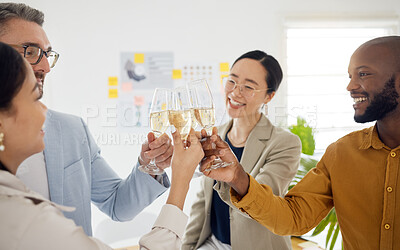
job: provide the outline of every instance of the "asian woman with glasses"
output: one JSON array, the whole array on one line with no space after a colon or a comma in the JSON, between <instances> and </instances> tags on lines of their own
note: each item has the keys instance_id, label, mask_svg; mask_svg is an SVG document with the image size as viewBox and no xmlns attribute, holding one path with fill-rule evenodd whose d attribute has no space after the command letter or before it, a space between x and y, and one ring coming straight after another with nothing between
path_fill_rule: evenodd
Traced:
<instances>
[{"instance_id":1,"label":"asian woman with glasses","mask_svg":"<svg viewBox=\"0 0 400 250\"><path fill-rule=\"evenodd\" d=\"M299 165L301 149L301 144L298 137L280 128L275 127L262 112L265 105L269 103L274 96L281 82L283 74L280 66L274 57L258 50L246 53L241 56L233 63L229 75L224 82L225 104L230 121L218 128L218 135L227 142L239 161L248 173L260 183L271 185L275 194L282 196L286 193L289 185L296 173ZM212 187L217 183L210 178L202 177L201 189L192 207L190 218L183 241L183 250L192 249L291 249L291 244L289 236L277 236L257 222L246 216L234 207L226 197L221 197Z\"/></svg>"}]
</instances>

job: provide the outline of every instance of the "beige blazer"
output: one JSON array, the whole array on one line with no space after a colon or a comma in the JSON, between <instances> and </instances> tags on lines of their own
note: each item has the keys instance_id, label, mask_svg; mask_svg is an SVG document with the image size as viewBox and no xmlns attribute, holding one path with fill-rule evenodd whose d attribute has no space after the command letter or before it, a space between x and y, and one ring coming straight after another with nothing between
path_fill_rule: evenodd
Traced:
<instances>
[{"instance_id":1,"label":"beige blazer","mask_svg":"<svg viewBox=\"0 0 400 250\"><path fill-rule=\"evenodd\" d=\"M112 250L111 248L95 238L89 237L85 234L82 228L75 225L74 221L65 218L61 211L73 211L74 209L70 207L61 206L47 200L40 195L29 190L18 178L6 171L0 169L0 249L15 250L13 249L68 250L101 250ZM180 249L182 236L187 220L187 216L176 206L165 204L162 208L151 231L147 234L141 237L139 242L141 250L156 250L161 249L176 250Z\"/></svg>"},{"instance_id":2,"label":"beige blazer","mask_svg":"<svg viewBox=\"0 0 400 250\"><path fill-rule=\"evenodd\" d=\"M274 194L282 197L286 194L288 186L295 175L299 166L301 150L301 144L300 140L296 135L277 127L273 126L263 114L260 120L251 132L246 142L240 163L246 171L251 175L260 183L269 185L273 190ZM229 192L222 194L221 198L230 206L230 220L231 242L232 249L237 250L252 249L275 249L280 250L291 249L291 245L289 236L278 236L274 234L260 224L253 220L233 206L230 202ZM202 177L201 184L201 190L197 195L197 199L194 203L191 210L190 217L183 240L182 250L195 249L201 246L204 242L211 234L210 218L211 212L211 204L213 191L213 180L207 177ZM232 124L232 120L227 123L219 127L219 135L224 139ZM215 188L227 183L218 183L214 187Z\"/></svg>"}]
</instances>

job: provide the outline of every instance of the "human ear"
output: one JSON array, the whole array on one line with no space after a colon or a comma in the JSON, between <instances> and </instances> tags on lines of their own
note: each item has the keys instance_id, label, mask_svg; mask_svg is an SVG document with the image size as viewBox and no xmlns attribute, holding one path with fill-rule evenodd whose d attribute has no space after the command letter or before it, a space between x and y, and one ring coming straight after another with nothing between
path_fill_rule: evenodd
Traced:
<instances>
[{"instance_id":1,"label":"human ear","mask_svg":"<svg viewBox=\"0 0 400 250\"><path fill-rule=\"evenodd\" d=\"M265 99L264 98L264 103L265 105L271 101L274 96L276 92L275 91L271 93L267 93Z\"/></svg>"}]
</instances>

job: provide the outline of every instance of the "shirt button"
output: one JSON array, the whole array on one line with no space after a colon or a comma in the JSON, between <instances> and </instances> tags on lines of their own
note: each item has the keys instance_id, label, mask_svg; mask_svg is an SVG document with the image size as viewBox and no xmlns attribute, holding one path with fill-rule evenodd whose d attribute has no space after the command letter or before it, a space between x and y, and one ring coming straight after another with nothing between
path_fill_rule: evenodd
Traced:
<instances>
[{"instance_id":1,"label":"shirt button","mask_svg":"<svg viewBox=\"0 0 400 250\"><path fill-rule=\"evenodd\" d=\"M393 187L387 187L387 192L389 192L389 193L393 191L392 188Z\"/></svg>"},{"instance_id":2,"label":"shirt button","mask_svg":"<svg viewBox=\"0 0 400 250\"><path fill-rule=\"evenodd\" d=\"M390 156L394 158L395 156L396 158L396 153L395 152L391 152L390 155Z\"/></svg>"},{"instance_id":3,"label":"shirt button","mask_svg":"<svg viewBox=\"0 0 400 250\"><path fill-rule=\"evenodd\" d=\"M390 225L389 224L385 224L384 226L386 230L389 230L390 229Z\"/></svg>"}]
</instances>

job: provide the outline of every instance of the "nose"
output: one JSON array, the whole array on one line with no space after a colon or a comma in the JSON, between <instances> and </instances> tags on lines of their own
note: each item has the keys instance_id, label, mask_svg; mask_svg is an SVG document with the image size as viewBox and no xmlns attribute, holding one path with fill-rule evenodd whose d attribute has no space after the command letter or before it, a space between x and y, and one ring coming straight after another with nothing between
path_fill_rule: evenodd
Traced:
<instances>
[{"instance_id":1,"label":"nose","mask_svg":"<svg viewBox=\"0 0 400 250\"><path fill-rule=\"evenodd\" d=\"M232 93L236 96L241 96L241 89L240 91L241 87L237 84L235 84L234 89L233 88Z\"/></svg>"},{"instance_id":2,"label":"nose","mask_svg":"<svg viewBox=\"0 0 400 250\"><path fill-rule=\"evenodd\" d=\"M33 69L35 72L38 71L46 73L49 73L50 71L50 66L47 58L44 54L43 56L39 63L35 65L33 65Z\"/></svg>"},{"instance_id":3,"label":"nose","mask_svg":"<svg viewBox=\"0 0 400 250\"><path fill-rule=\"evenodd\" d=\"M353 76L351 79L350 77L350 81L347 87L346 86L347 91L351 91L350 92L359 88L360 86L356 81Z\"/></svg>"}]
</instances>

